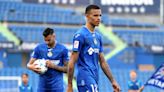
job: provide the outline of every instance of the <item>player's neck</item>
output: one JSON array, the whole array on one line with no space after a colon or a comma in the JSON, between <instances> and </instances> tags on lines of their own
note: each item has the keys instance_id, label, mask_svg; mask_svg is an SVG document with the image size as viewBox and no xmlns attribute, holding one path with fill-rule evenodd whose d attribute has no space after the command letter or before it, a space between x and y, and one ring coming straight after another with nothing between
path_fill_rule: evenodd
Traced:
<instances>
[{"instance_id":1,"label":"player's neck","mask_svg":"<svg viewBox=\"0 0 164 92\"><path fill-rule=\"evenodd\" d=\"M47 46L50 48L54 48L56 44L55 40L54 43L50 45Z\"/></svg>"},{"instance_id":2,"label":"player's neck","mask_svg":"<svg viewBox=\"0 0 164 92\"><path fill-rule=\"evenodd\" d=\"M26 82L22 83L26 86L28 85L28 82Z\"/></svg>"},{"instance_id":3,"label":"player's neck","mask_svg":"<svg viewBox=\"0 0 164 92\"><path fill-rule=\"evenodd\" d=\"M130 79L134 82L137 80L135 79Z\"/></svg>"},{"instance_id":4,"label":"player's neck","mask_svg":"<svg viewBox=\"0 0 164 92\"><path fill-rule=\"evenodd\" d=\"M86 25L85 25L89 31L93 33L95 30L95 26L90 24L91 23L86 23Z\"/></svg>"}]
</instances>

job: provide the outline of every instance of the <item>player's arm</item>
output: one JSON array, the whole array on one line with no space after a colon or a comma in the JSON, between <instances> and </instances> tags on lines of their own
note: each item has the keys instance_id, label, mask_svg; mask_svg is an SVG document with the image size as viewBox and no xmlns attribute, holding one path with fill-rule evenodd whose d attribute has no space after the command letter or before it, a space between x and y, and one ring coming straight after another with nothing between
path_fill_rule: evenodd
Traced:
<instances>
[{"instance_id":1,"label":"player's arm","mask_svg":"<svg viewBox=\"0 0 164 92\"><path fill-rule=\"evenodd\" d=\"M144 86L142 86L138 91L138 92L142 92L144 88Z\"/></svg>"},{"instance_id":2,"label":"player's arm","mask_svg":"<svg viewBox=\"0 0 164 92\"><path fill-rule=\"evenodd\" d=\"M73 92L73 88L71 87L73 87L72 83L74 71L74 66L77 60L78 60L79 52L72 52L70 60L68 66L68 85L67 92Z\"/></svg>"},{"instance_id":3,"label":"player's arm","mask_svg":"<svg viewBox=\"0 0 164 92\"><path fill-rule=\"evenodd\" d=\"M100 65L103 71L110 81L111 82L114 89L114 92L119 92L120 91L120 87L119 86L113 77L113 76L107 63L105 60L103 53L100 53L99 55L99 59Z\"/></svg>"},{"instance_id":4,"label":"player's arm","mask_svg":"<svg viewBox=\"0 0 164 92\"><path fill-rule=\"evenodd\" d=\"M66 61L64 61L64 66L59 66L52 63L52 61L48 61L50 60L46 61L46 66L50 68L54 69L58 71L66 73L67 72L67 68L68 62Z\"/></svg>"},{"instance_id":5,"label":"player's arm","mask_svg":"<svg viewBox=\"0 0 164 92\"><path fill-rule=\"evenodd\" d=\"M37 73L40 73L41 72L40 68L36 68L34 64L32 63L36 62L34 61L38 59L34 58L31 58L27 65L27 68Z\"/></svg>"},{"instance_id":6,"label":"player's arm","mask_svg":"<svg viewBox=\"0 0 164 92\"><path fill-rule=\"evenodd\" d=\"M32 64L38 59L40 54L39 51L40 51L38 46L35 48L34 49L31 55L31 59L29 61L27 65L27 68L37 73L41 73L41 69L37 67L34 66L36 65Z\"/></svg>"},{"instance_id":7,"label":"player's arm","mask_svg":"<svg viewBox=\"0 0 164 92\"><path fill-rule=\"evenodd\" d=\"M54 69L58 71L66 73L67 71L68 59L69 61L68 53L68 49L65 48L63 51L62 56L62 60L64 64L63 66L59 66L54 64L50 61L47 61L46 63L47 67Z\"/></svg>"},{"instance_id":8,"label":"player's arm","mask_svg":"<svg viewBox=\"0 0 164 92\"><path fill-rule=\"evenodd\" d=\"M134 92L134 90L128 90L128 92Z\"/></svg>"}]
</instances>

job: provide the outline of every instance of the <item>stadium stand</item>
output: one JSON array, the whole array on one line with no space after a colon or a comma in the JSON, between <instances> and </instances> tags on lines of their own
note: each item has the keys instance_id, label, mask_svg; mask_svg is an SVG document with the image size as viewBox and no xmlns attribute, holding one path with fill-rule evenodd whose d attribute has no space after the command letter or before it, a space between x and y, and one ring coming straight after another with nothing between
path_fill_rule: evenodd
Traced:
<instances>
[{"instance_id":1,"label":"stadium stand","mask_svg":"<svg viewBox=\"0 0 164 92\"><path fill-rule=\"evenodd\" d=\"M12 22L28 22L39 23L43 22L44 23L48 23L71 24L77 25L82 24L86 23L85 22L83 15L74 11L75 10L59 8L52 5L42 4L30 4L18 2L0 1L0 11L1 15L0 16L0 20ZM156 24L146 23L139 23L133 20L133 19L115 18L113 19L109 18L109 15L105 14L102 17L102 22L106 25L119 26L123 26L140 27L157 27L157 25Z\"/></svg>"},{"instance_id":2,"label":"stadium stand","mask_svg":"<svg viewBox=\"0 0 164 92\"><path fill-rule=\"evenodd\" d=\"M8 40L0 34L0 42L6 42Z\"/></svg>"},{"instance_id":3,"label":"stadium stand","mask_svg":"<svg viewBox=\"0 0 164 92\"><path fill-rule=\"evenodd\" d=\"M124 29L126 30L120 29L122 30L117 29L119 30L115 29L117 30L113 30L116 34L126 42L130 44L134 44L132 43L138 42L143 45L159 45L163 46L164 45L164 41L163 38L164 32L161 30L162 31L158 30L130 30Z\"/></svg>"},{"instance_id":4,"label":"stadium stand","mask_svg":"<svg viewBox=\"0 0 164 92\"><path fill-rule=\"evenodd\" d=\"M13 32L25 42L31 42L38 43L43 42L42 33L42 32L45 28L46 27L31 26L15 26L11 25L10 24L9 29ZM55 32L57 36L57 41L61 42L62 43L70 43L68 44L72 43L72 40L71 40L73 36L73 35L78 29L79 28L75 28L71 27L73 28L67 27L68 28L58 27L53 27L55 30ZM103 36L104 44L105 44L112 43L104 37ZM30 37L30 33L31 34L38 35L36 36L31 35ZM60 37L63 37L61 40ZM28 35L29 35L29 36L25 36ZM66 35L68 36L65 36Z\"/></svg>"},{"instance_id":5,"label":"stadium stand","mask_svg":"<svg viewBox=\"0 0 164 92\"><path fill-rule=\"evenodd\" d=\"M133 43L138 42L143 45L164 45L164 41L163 38L164 32L159 30L136 30L120 29L113 29L113 33L114 32L121 38L126 42L129 44L135 44ZM42 42L43 38L42 40L42 30L44 30L44 27L39 27L33 26L35 27L29 26L11 26L13 25L9 26L9 29L13 32L24 41L27 42ZM65 43L71 43L71 38L73 35L78 29L79 28L66 28L58 27L54 27L57 36L57 40L60 42ZM110 43L105 37L104 39L105 43L104 44ZM25 35L31 35L29 34L34 34L38 36L32 36L34 35L28 36ZM66 37L62 36L64 35L68 35ZM63 37L63 39L60 39L60 37ZM63 34L64 33L66 34Z\"/></svg>"},{"instance_id":6,"label":"stadium stand","mask_svg":"<svg viewBox=\"0 0 164 92\"><path fill-rule=\"evenodd\" d=\"M83 13L74 10L69 8L63 8L56 5L50 4L38 4L24 3L23 0L0 0L0 22L8 22L8 29L12 32L25 43L38 43L43 42L42 32L46 27L50 25L54 29L57 36L57 41L63 44L71 44L73 35L78 29L82 25L85 23L85 18L83 17ZM117 54L107 61L111 67L113 73L121 87L122 92L127 92L128 87L127 86L127 82L129 78L129 70L133 69L137 70L139 79L140 79L145 83L150 76L154 71L139 71L140 65L145 65L149 64L156 68L163 62L163 53L155 53L147 51L144 46L150 46L154 45L163 46L164 44L164 26L159 26L159 24L155 24L147 22L148 23L139 22L133 19L121 17L117 17L113 18L107 14L102 14L102 23L106 26L112 27L112 31L126 43L128 44L128 47L121 52ZM30 82L34 88L35 92L37 88L38 75L33 72L28 70L25 68L26 64L30 57L32 50L20 50L19 46L12 49L7 49L0 47L0 52L2 52L0 59L0 63L5 63L5 67L0 70L0 76L9 76L11 77L16 76L20 76L24 71L30 75ZM101 70L98 72L101 74L99 84L100 88L100 92L111 92L111 85ZM17 82L16 80L10 81L0 80L0 89L8 89L9 87L10 92L11 92L10 88L16 88ZM112 50L116 48L112 44L110 40L103 36L104 48L104 52L106 56ZM143 92L160 92L158 89L151 87L146 87ZM5 42L10 42L0 33L0 43ZM140 47L138 46L137 48L132 45L137 43L142 46ZM160 58L156 57L161 60L156 59L155 55L161 56ZM3 54L5 51L8 55ZM160 61L160 63L157 62Z\"/></svg>"}]
</instances>

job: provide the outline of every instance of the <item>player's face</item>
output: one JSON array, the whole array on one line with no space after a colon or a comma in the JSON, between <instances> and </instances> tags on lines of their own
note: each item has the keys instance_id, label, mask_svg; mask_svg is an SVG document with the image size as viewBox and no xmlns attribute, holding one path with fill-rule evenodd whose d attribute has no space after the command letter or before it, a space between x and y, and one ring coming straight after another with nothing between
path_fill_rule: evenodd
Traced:
<instances>
[{"instance_id":1,"label":"player's face","mask_svg":"<svg viewBox=\"0 0 164 92\"><path fill-rule=\"evenodd\" d=\"M101 20L101 10L99 9L91 9L89 13L86 15L89 23L94 26L98 26L100 24Z\"/></svg>"},{"instance_id":2,"label":"player's face","mask_svg":"<svg viewBox=\"0 0 164 92\"><path fill-rule=\"evenodd\" d=\"M28 82L28 76L24 75L22 75L22 82L25 84L29 83Z\"/></svg>"},{"instance_id":3,"label":"player's face","mask_svg":"<svg viewBox=\"0 0 164 92\"><path fill-rule=\"evenodd\" d=\"M131 72L130 74L130 78L133 80L136 80L137 74L135 72Z\"/></svg>"},{"instance_id":4,"label":"player's face","mask_svg":"<svg viewBox=\"0 0 164 92\"><path fill-rule=\"evenodd\" d=\"M49 35L46 37L44 37L44 39L47 45L51 45L54 44L55 38L55 34L51 34L53 35Z\"/></svg>"}]
</instances>

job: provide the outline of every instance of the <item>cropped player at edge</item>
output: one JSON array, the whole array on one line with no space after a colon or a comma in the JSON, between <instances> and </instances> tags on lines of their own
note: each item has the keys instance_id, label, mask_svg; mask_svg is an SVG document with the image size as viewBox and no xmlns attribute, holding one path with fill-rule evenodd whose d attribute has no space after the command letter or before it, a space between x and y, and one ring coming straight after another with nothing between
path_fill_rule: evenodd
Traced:
<instances>
[{"instance_id":1,"label":"cropped player at edge","mask_svg":"<svg viewBox=\"0 0 164 92\"><path fill-rule=\"evenodd\" d=\"M55 34L53 29L49 28L48 28L44 30L43 34L45 43L42 43L37 46L34 50L32 54L32 56L27 66L29 69L41 75L39 77L38 90L36 91L41 92L64 92L63 81L63 72L67 72L67 68L68 54L68 49L66 49L66 47L58 43L55 39ZM40 68L36 67L36 64L35 66L34 62L39 59L43 59L40 61L45 61L45 64L48 69L43 75L42 72Z\"/></svg>"},{"instance_id":2,"label":"cropped player at edge","mask_svg":"<svg viewBox=\"0 0 164 92\"><path fill-rule=\"evenodd\" d=\"M81 92L98 92L99 88L98 86L98 82L99 62L102 69L112 84L114 92L120 92L120 88L118 84L114 78L113 77L108 65L105 60L104 58L103 51L102 40L100 34L95 31L95 27L98 26L101 20L101 9L96 5L90 5L85 9L86 22L85 26L84 26L75 33L73 40L73 49L70 60L68 66L68 83L67 92L73 92L72 83L73 76L74 70L74 66L77 61L78 70L77 79L77 83L78 91ZM111 90L112 92L112 89Z\"/></svg>"}]
</instances>

